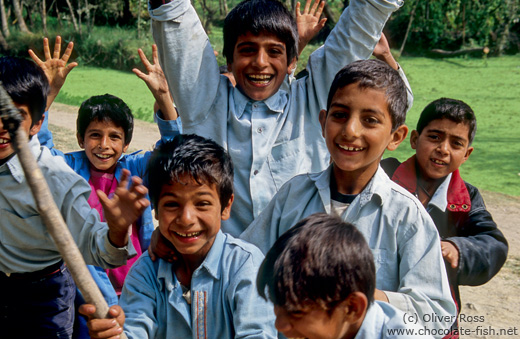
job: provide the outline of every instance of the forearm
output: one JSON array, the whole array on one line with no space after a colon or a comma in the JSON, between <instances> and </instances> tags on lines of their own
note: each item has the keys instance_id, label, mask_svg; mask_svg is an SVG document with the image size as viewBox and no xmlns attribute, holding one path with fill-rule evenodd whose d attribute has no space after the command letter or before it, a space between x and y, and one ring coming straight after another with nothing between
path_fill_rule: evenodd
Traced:
<instances>
[{"instance_id":1,"label":"forearm","mask_svg":"<svg viewBox=\"0 0 520 339\"><path fill-rule=\"evenodd\" d=\"M158 48L159 59L168 83L174 101L183 120L183 124L198 124L208 115L211 106L216 95L220 79L217 62L207 36L195 11L188 0L173 2L151 11L153 36Z\"/></svg>"}]
</instances>

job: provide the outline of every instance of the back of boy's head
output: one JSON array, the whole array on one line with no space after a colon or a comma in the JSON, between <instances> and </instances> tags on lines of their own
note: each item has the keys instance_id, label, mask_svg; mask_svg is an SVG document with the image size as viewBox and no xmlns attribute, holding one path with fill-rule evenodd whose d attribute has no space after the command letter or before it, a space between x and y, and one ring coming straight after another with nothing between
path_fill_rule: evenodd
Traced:
<instances>
[{"instance_id":1,"label":"back of boy's head","mask_svg":"<svg viewBox=\"0 0 520 339\"><path fill-rule=\"evenodd\" d=\"M298 33L295 19L283 4L277 0L245 0L240 3L226 16L223 29L224 41L223 52L228 63L232 63L235 46L239 36L244 35L249 32L256 36L262 33L273 34L286 45L287 57L288 66L297 55L298 47Z\"/></svg>"},{"instance_id":2,"label":"back of boy's head","mask_svg":"<svg viewBox=\"0 0 520 339\"><path fill-rule=\"evenodd\" d=\"M318 213L303 219L279 238L267 254L259 270L257 281L257 288L260 295L265 298L269 297L274 304L282 307L289 311L297 311L306 306L318 305L330 312L353 292L361 292L367 296L369 306L372 303L375 289L375 267L372 253L363 236L353 225L343 221L338 217L322 213Z\"/></svg>"},{"instance_id":3,"label":"back of boy's head","mask_svg":"<svg viewBox=\"0 0 520 339\"><path fill-rule=\"evenodd\" d=\"M133 133L134 121L133 115L130 109L123 100L115 96L108 94L93 96L83 102L79 109L77 120L77 132L83 139L89 125L92 121L107 122L111 122L123 129L125 136L125 145L128 145L131 141Z\"/></svg>"},{"instance_id":4,"label":"back of boy's head","mask_svg":"<svg viewBox=\"0 0 520 339\"><path fill-rule=\"evenodd\" d=\"M162 143L154 149L148 164L148 172L149 194L151 202L156 208L163 185L174 182L180 182L182 177L187 175L200 184L205 184L210 185L215 184L218 192L222 208L224 209L233 193L233 166L231 158L226 151L222 147L212 140L204 138L194 134L187 135L178 135L172 140Z\"/></svg>"},{"instance_id":5,"label":"back of boy's head","mask_svg":"<svg viewBox=\"0 0 520 339\"><path fill-rule=\"evenodd\" d=\"M31 60L8 56L0 57L0 79L5 89L15 103L28 106L33 124L38 122L44 114L47 102L47 97L50 87L46 76L42 69Z\"/></svg>"},{"instance_id":6,"label":"back of boy's head","mask_svg":"<svg viewBox=\"0 0 520 339\"><path fill-rule=\"evenodd\" d=\"M351 84L356 84L362 89L372 89L384 91L388 105L388 110L391 116L392 122L392 129L394 132L397 128L405 123L407 107L408 106L406 85L396 70L392 69L389 65L382 61L373 59L356 61L344 67L336 74L329 91L327 103L327 112L331 106L333 97L338 90Z\"/></svg>"},{"instance_id":7,"label":"back of boy's head","mask_svg":"<svg viewBox=\"0 0 520 339\"><path fill-rule=\"evenodd\" d=\"M445 98L441 98L436 100L435 100L426 106L422 112L419 118L416 129L419 134L421 134L423 130L431 121L441 119L448 119L456 123L462 123L468 126L469 130L468 140L470 146L476 133L477 126L476 125L476 118L474 112L469 105L460 100Z\"/></svg>"}]
</instances>

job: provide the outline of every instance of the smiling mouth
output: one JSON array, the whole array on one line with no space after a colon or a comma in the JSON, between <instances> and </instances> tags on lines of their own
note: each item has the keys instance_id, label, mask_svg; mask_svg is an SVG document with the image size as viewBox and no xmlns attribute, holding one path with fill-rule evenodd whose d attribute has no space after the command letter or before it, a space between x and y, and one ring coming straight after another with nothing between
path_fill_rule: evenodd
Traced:
<instances>
[{"instance_id":1,"label":"smiling mouth","mask_svg":"<svg viewBox=\"0 0 520 339\"><path fill-rule=\"evenodd\" d=\"M338 147L344 150L349 151L354 151L359 152L357 151L362 151L366 148L360 147L351 147L345 146L338 144Z\"/></svg>"},{"instance_id":2,"label":"smiling mouth","mask_svg":"<svg viewBox=\"0 0 520 339\"><path fill-rule=\"evenodd\" d=\"M439 165L447 165L447 163L440 160L435 159L431 159L432 162Z\"/></svg>"},{"instance_id":3,"label":"smiling mouth","mask_svg":"<svg viewBox=\"0 0 520 339\"><path fill-rule=\"evenodd\" d=\"M182 233L176 232L174 231L175 234L183 238L190 238L199 236L202 232L201 231L197 232L186 233Z\"/></svg>"},{"instance_id":4,"label":"smiling mouth","mask_svg":"<svg viewBox=\"0 0 520 339\"><path fill-rule=\"evenodd\" d=\"M97 158L104 159L102 160L108 159L112 157L112 155L100 154L94 154Z\"/></svg>"},{"instance_id":5,"label":"smiling mouth","mask_svg":"<svg viewBox=\"0 0 520 339\"><path fill-rule=\"evenodd\" d=\"M252 75L247 75L247 79L251 82L258 85L266 85L271 81L273 77L272 75L260 74L255 75L251 74Z\"/></svg>"},{"instance_id":6,"label":"smiling mouth","mask_svg":"<svg viewBox=\"0 0 520 339\"><path fill-rule=\"evenodd\" d=\"M1 138L0 139L0 144L9 144L10 142L10 140L9 139Z\"/></svg>"}]
</instances>

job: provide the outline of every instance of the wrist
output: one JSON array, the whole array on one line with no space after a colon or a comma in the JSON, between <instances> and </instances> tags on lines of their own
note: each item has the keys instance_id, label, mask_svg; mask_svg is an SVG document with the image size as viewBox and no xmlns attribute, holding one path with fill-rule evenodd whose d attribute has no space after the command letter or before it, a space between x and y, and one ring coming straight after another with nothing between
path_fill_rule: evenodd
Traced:
<instances>
[{"instance_id":1,"label":"wrist","mask_svg":"<svg viewBox=\"0 0 520 339\"><path fill-rule=\"evenodd\" d=\"M109 229L108 234L108 239L109 241L114 247L119 248L125 247L128 243L128 233L126 230L123 234L123 232L117 232L111 229Z\"/></svg>"}]
</instances>

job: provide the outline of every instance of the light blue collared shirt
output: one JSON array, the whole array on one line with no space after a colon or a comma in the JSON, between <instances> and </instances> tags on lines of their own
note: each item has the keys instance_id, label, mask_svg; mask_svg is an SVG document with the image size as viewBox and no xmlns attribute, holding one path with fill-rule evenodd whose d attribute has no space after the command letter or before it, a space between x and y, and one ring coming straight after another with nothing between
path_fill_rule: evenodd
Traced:
<instances>
[{"instance_id":1,"label":"light blue collared shirt","mask_svg":"<svg viewBox=\"0 0 520 339\"><path fill-rule=\"evenodd\" d=\"M320 110L325 108L329 88L337 72L351 62L370 57L390 14L402 5L402 0L379 0L351 1L325 43L310 56L307 67L309 75L289 83L287 79L282 89L264 101L252 101L231 85L227 77L219 74L219 68L211 46L198 17L189 0L177 0L150 11L154 38L157 45L161 63L183 124L184 133L194 133L212 139L228 150L235 167L234 187L235 197L230 219L222 223L222 230L237 237L260 213L283 184L297 174L320 171L326 168L329 162L329 155L322 135L318 117Z\"/></svg>"},{"instance_id":2,"label":"light blue collared shirt","mask_svg":"<svg viewBox=\"0 0 520 339\"><path fill-rule=\"evenodd\" d=\"M405 314L390 304L379 301L375 301L368 309L362 324L354 339L375 339L379 338L383 339L414 339L418 338L425 339L434 338L427 333L423 334L424 329L410 321L405 324Z\"/></svg>"},{"instance_id":3,"label":"light blue collared shirt","mask_svg":"<svg viewBox=\"0 0 520 339\"><path fill-rule=\"evenodd\" d=\"M35 272L58 262L61 257L41 218L17 155L0 167L0 271L6 273ZM137 254L129 241L128 247L118 248L114 247L108 240L108 228L106 223L100 222L98 213L90 207L87 201L91 190L89 184L77 174L59 157L54 157L47 148L41 147L37 137L33 137L29 142L29 146L39 165L51 191L52 196L84 258L87 263L106 268L114 268L125 264L128 256Z\"/></svg>"},{"instance_id":4,"label":"light blue collared shirt","mask_svg":"<svg viewBox=\"0 0 520 339\"><path fill-rule=\"evenodd\" d=\"M219 231L213 244L204 261L194 272L191 281L191 305L184 299L182 288L174 273L172 264L160 259L153 263L148 254L144 253L132 267L125 281L119 305L125 310L126 319L124 329L129 338L141 339L152 338L276 338L275 319L272 305L259 296L256 289L256 275L263 258L262 253L252 245Z\"/></svg>"},{"instance_id":5,"label":"light blue collared shirt","mask_svg":"<svg viewBox=\"0 0 520 339\"><path fill-rule=\"evenodd\" d=\"M352 223L361 231L373 253L376 267L376 288L384 291L392 305L409 314L418 314L419 322L424 315L452 316L456 314L456 309L451 296L442 256L438 233L432 220L420 202L404 189L390 180L380 167L364 190L358 195L341 216L343 220ZM331 213L331 201L330 186L331 166L324 172L300 175L292 179L283 186L259 217L252 223L240 237L256 245L265 253L269 250L279 236L302 219L312 214L320 212ZM425 321L425 325L431 328L449 328L451 323Z\"/></svg>"}]
</instances>

